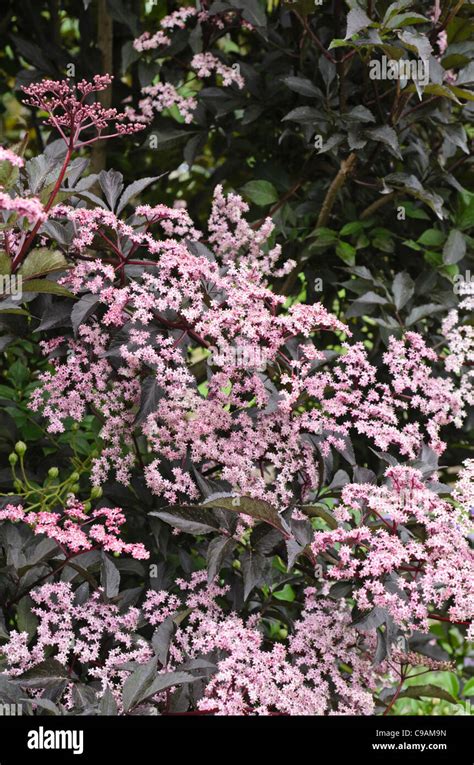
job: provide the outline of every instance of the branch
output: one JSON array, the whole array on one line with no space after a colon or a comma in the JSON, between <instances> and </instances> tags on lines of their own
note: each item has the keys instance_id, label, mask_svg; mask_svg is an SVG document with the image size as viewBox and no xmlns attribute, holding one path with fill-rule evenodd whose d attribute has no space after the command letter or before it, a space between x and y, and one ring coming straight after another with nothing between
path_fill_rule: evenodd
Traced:
<instances>
[{"instance_id":1,"label":"branch","mask_svg":"<svg viewBox=\"0 0 474 765\"><path fill-rule=\"evenodd\" d=\"M360 219L364 220L368 218L380 208L389 202L395 199L400 193L399 191L394 191L388 194L383 195L365 209L363 211L360 215Z\"/></svg>"},{"instance_id":2,"label":"branch","mask_svg":"<svg viewBox=\"0 0 474 765\"><path fill-rule=\"evenodd\" d=\"M337 174L330 185L319 214L316 228L325 227L328 221L338 193L348 178L354 170L357 160L357 154L351 153L348 158L342 161L340 168Z\"/></svg>"}]
</instances>

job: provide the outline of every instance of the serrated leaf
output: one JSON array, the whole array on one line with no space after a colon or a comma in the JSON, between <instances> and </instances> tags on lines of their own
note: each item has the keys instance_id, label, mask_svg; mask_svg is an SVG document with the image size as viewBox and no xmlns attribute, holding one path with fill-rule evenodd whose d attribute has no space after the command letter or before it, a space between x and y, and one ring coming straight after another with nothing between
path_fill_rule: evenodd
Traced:
<instances>
[{"instance_id":1,"label":"serrated leaf","mask_svg":"<svg viewBox=\"0 0 474 765\"><path fill-rule=\"evenodd\" d=\"M98 707L98 714L102 716L115 716L118 712L117 703L109 687L107 687L103 695L100 700Z\"/></svg>"},{"instance_id":2,"label":"serrated leaf","mask_svg":"<svg viewBox=\"0 0 474 765\"><path fill-rule=\"evenodd\" d=\"M410 276L407 272L400 272L395 277L392 286L392 291L394 298L394 303L397 310L402 309L414 294L414 283Z\"/></svg>"},{"instance_id":3,"label":"serrated leaf","mask_svg":"<svg viewBox=\"0 0 474 765\"><path fill-rule=\"evenodd\" d=\"M347 17L347 28L346 35L344 39L347 40L362 30L372 25L372 21L363 10L357 7L350 10Z\"/></svg>"},{"instance_id":4,"label":"serrated leaf","mask_svg":"<svg viewBox=\"0 0 474 765\"><path fill-rule=\"evenodd\" d=\"M69 678L66 667L55 659L46 659L46 660L16 677L16 681L23 687L36 688L45 688L59 681Z\"/></svg>"},{"instance_id":5,"label":"serrated leaf","mask_svg":"<svg viewBox=\"0 0 474 765\"><path fill-rule=\"evenodd\" d=\"M71 321L74 333L77 334L77 331L80 325L88 319L92 314L100 303L100 299L98 295L92 294L84 294L74 306L71 312Z\"/></svg>"},{"instance_id":6,"label":"serrated leaf","mask_svg":"<svg viewBox=\"0 0 474 765\"><path fill-rule=\"evenodd\" d=\"M226 555L232 551L236 545L236 541L234 539L224 536L218 536L210 541L207 551L207 555L206 557L208 576L208 583L212 582L219 572Z\"/></svg>"},{"instance_id":7,"label":"serrated leaf","mask_svg":"<svg viewBox=\"0 0 474 765\"><path fill-rule=\"evenodd\" d=\"M136 706L145 695L147 690L151 684L156 675L157 663L157 658L156 656L135 670L124 682L122 696L122 700L124 711L128 712L132 707Z\"/></svg>"},{"instance_id":8,"label":"serrated leaf","mask_svg":"<svg viewBox=\"0 0 474 765\"><path fill-rule=\"evenodd\" d=\"M154 511L148 514L151 516L157 517L169 524L188 533L196 535L207 534L218 530L218 523L212 514L203 510L199 507L178 507L160 511Z\"/></svg>"},{"instance_id":9,"label":"serrated leaf","mask_svg":"<svg viewBox=\"0 0 474 765\"><path fill-rule=\"evenodd\" d=\"M158 659L162 666L166 666L168 658L169 649L171 642L171 640L176 630L176 623L172 616L168 616L164 620L156 629L152 638L152 645Z\"/></svg>"},{"instance_id":10,"label":"serrated leaf","mask_svg":"<svg viewBox=\"0 0 474 765\"><path fill-rule=\"evenodd\" d=\"M366 133L372 140L380 142L384 144L390 148L394 155L401 159L402 157L399 146L397 134L394 129L387 125L377 127L366 130Z\"/></svg>"},{"instance_id":11,"label":"serrated leaf","mask_svg":"<svg viewBox=\"0 0 474 765\"><path fill-rule=\"evenodd\" d=\"M159 674L148 688L144 692L139 702L143 702L151 697L172 687L188 683L193 683L200 679L198 676L194 676L185 672L178 671L160 674Z\"/></svg>"},{"instance_id":12,"label":"serrated leaf","mask_svg":"<svg viewBox=\"0 0 474 765\"><path fill-rule=\"evenodd\" d=\"M205 502L202 506L205 508L221 508L242 514L248 515L257 520L267 523L280 531L284 536L289 537L289 527L274 507L265 501L248 497L234 497L231 496Z\"/></svg>"},{"instance_id":13,"label":"serrated leaf","mask_svg":"<svg viewBox=\"0 0 474 765\"><path fill-rule=\"evenodd\" d=\"M119 172L112 169L107 171L103 170L99 173L98 178L100 185L111 210L114 211L115 207L124 187L122 174Z\"/></svg>"},{"instance_id":14,"label":"serrated leaf","mask_svg":"<svg viewBox=\"0 0 474 765\"><path fill-rule=\"evenodd\" d=\"M438 313L445 310L444 306L441 306L437 304L424 304L426 305L419 306L412 309L405 321L406 326L409 326L424 318L428 317L435 313Z\"/></svg>"},{"instance_id":15,"label":"serrated leaf","mask_svg":"<svg viewBox=\"0 0 474 765\"><path fill-rule=\"evenodd\" d=\"M321 92L308 78L293 76L288 76L283 79L283 81L290 90L310 98L317 98L321 97Z\"/></svg>"},{"instance_id":16,"label":"serrated leaf","mask_svg":"<svg viewBox=\"0 0 474 765\"><path fill-rule=\"evenodd\" d=\"M244 600L246 600L253 588L258 586L264 583L266 573L268 566L268 561L264 556L251 550L246 550L242 556L241 563L244 585Z\"/></svg>"},{"instance_id":17,"label":"serrated leaf","mask_svg":"<svg viewBox=\"0 0 474 765\"><path fill-rule=\"evenodd\" d=\"M117 207L116 214L119 215L133 197L139 194L150 185L163 176L162 174L161 176L147 177L135 181L126 187L120 198L119 203Z\"/></svg>"},{"instance_id":18,"label":"serrated leaf","mask_svg":"<svg viewBox=\"0 0 474 765\"><path fill-rule=\"evenodd\" d=\"M163 396L164 392L163 388L159 385L155 377L147 377L143 382L141 388L141 397L139 409L136 416L133 424L136 426L140 425L147 417L152 412L156 411L160 398Z\"/></svg>"},{"instance_id":19,"label":"serrated leaf","mask_svg":"<svg viewBox=\"0 0 474 765\"><path fill-rule=\"evenodd\" d=\"M103 551L101 553L101 584L107 597L112 598L118 594L120 582L120 574L113 560Z\"/></svg>"}]
</instances>

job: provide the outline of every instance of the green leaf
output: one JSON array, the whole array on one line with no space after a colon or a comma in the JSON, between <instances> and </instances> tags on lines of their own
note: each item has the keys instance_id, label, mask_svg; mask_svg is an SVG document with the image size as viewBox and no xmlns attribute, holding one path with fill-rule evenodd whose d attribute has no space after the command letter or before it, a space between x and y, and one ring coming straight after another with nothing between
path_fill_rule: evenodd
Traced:
<instances>
[{"instance_id":1,"label":"green leaf","mask_svg":"<svg viewBox=\"0 0 474 765\"><path fill-rule=\"evenodd\" d=\"M474 677L473 677L465 683L462 693L463 696L474 696Z\"/></svg>"},{"instance_id":2,"label":"green leaf","mask_svg":"<svg viewBox=\"0 0 474 765\"><path fill-rule=\"evenodd\" d=\"M354 221L345 224L342 228L339 233L340 236L347 236L353 234L357 234L364 230L363 224L359 221Z\"/></svg>"},{"instance_id":3,"label":"green leaf","mask_svg":"<svg viewBox=\"0 0 474 765\"><path fill-rule=\"evenodd\" d=\"M17 610L17 627L19 632L28 632L28 642L33 638L36 633L38 624L38 619L32 611L32 607L34 607L34 603L29 595L25 595L18 603Z\"/></svg>"},{"instance_id":4,"label":"green leaf","mask_svg":"<svg viewBox=\"0 0 474 765\"><path fill-rule=\"evenodd\" d=\"M417 240L419 244L424 245L428 247L436 247L441 245L445 240L445 234L437 229L431 228L424 231L422 235Z\"/></svg>"},{"instance_id":5,"label":"green leaf","mask_svg":"<svg viewBox=\"0 0 474 765\"><path fill-rule=\"evenodd\" d=\"M460 104L459 100L454 93L452 88L439 84L430 83L423 88L423 93L430 96L437 96L446 98L458 104ZM415 85L409 84L404 90L405 93L415 93L416 89Z\"/></svg>"},{"instance_id":6,"label":"green leaf","mask_svg":"<svg viewBox=\"0 0 474 765\"><path fill-rule=\"evenodd\" d=\"M452 696L456 697L459 695L460 685L459 679L454 672L448 672L443 674L442 681L443 686L447 688L452 695Z\"/></svg>"},{"instance_id":7,"label":"green leaf","mask_svg":"<svg viewBox=\"0 0 474 765\"><path fill-rule=\"evenodd\" d=\"M12 165L8 160L4 160L0 162L0 186L3 190L7 190L15 185L19 177L19 167Z\"/></svg>"},{"instance_id":8,"label":"green leaf","mask_svg":"<svg viewBox=\"0 0 474 765\"><path fill-rule=\"evenodd\" d=\"M339 241L336 247L336 255L347 264L351 266L355 264L356 249L348 243L343 241Z\"/></svg>"},{"instance_id":9,"label":"green leaf","mask_svg":"<svg viewBox=\"0 0 474 765\"><path fill-rule=\"evenodd\" d=\"M29 253L19 268L19 272L25 279L29 279L56 271L65 270L68 266L67 262L63 254L59 251L50 250L45 248L38 248Z\"/></svg>"},{"instance_id":10,"label":"green leaf","mask_svg":"<svg viewBox=\"0 0 474 765\"><path fill-rule=\"evenodd\" d=\"M442 688L431 684L425 684L427 685L411 686L406 688L399 694L398 698L403 698L401 697L419 699L422 697L436 698L444 700L454 704L458 703L457 699L452 696L449 692ZM389 702L390 698L385 700Z\"/></svg>"},{"instance_id":11,"label":"green leaf","mask_svg":"<svg viewBox=\"0 0 474 765\"><path fill-rule=\"evenodd\" d=\"M46 279L32 279L24 282L23 281L22 288L24 292L34 292L52 294L65 297L75 298L75 295L66 288L56 282Z\"/></svg>"},{"instance_id":12,"label":"green leaf","mask_svg":"<svg viewBox=\"0 0 474 765\"><path fill-rule=\"evenodd\" d=\"M308 251L311 252L314 250L324 248L333 245L338 242L338 233L331 229L325 227L321 227L314 230L313 235L315 239L308 247Z\"/></svg>"},{"instance_id":13,"label":"green leaf","mask_svg":"<svg viewBox=\"0 0 474 765\"><path fill-rule=\"evenodd\" d=\"M331 514L327 509L321 506L307 505L301 505L301 510L310 518L314 517L318 517L323 519L328 525L332 529L336 529L338 526L338 522Z\"/></svg>"},{"instance_id":14,"label":"green leaf","mask_svg":"<svg viewBox=\"0 0 474 765\"><path fill-rule=\"evenodd\" d=\"M293 602L296 597L295 592L290 584L285 584L284 587L276 592L273 592L273 596L278 600L289 602Z\"/></svg>"},{"instance_id":15,"label":"green leaf","mask_svg":"<svg viewBox=\"0 0 474 765\"><path fill-rule=\"evenodd\" d=\"M424 16L418 13L410 12L405 12L407 13L397 14L391 17L386 26L389 29L396 29L401 28L408 25L422 23L429 23L429 20Z\"/></svg>"},{"instance_id":16,"label":"green leaf","mask_svg":"<svg viewBox=\"0 0 474 765\"><path fill-rule=\"evenodd\" d=\"M474 92L470 91L453 86L449 86L449 89L456 98L465 100L474 101Z\"/></svg>"},{"instance_id":17,"label":"green leaf","mask_svg":"<svg viewBox=\"0 0 474 765\"><path fill-rule=\"evenodd\" d=\"M11 260L7 253L1 250L0 255L0 275L9 275L11 272Z\"/></svg>"},{"instance_id":18,"label":"green leaf","mask_svg":"<svg viewBox=\"0 0 474 765\"><path fill-rule=\"evenodd\" d=\"M458 229L452 229L450 233L443 249L443 261L448 265L454 264L463 259L466 253L466 240L463 234Z\"/></svg>"},{"instance_id":19,"label":"green leaf","mask_svg":"<svg viewBox=\"0 0 474 765\"><path fill-rule=\"evenodd\" d=\"M256 180L249 182L242 187L241 191L245 198L249 199L250 201L259 206L266 206L278 201L278 195L276 190L270 182L263 180Z\"/></svg>"}]
</instances>

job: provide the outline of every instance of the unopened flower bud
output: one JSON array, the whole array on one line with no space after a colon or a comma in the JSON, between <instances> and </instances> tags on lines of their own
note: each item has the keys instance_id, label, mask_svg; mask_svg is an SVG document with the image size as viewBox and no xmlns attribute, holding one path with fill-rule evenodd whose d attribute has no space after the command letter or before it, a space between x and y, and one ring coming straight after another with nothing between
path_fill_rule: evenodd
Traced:
<instances>
[{"instance_id":1,"label":"unopened flower bud","mask_svg":"<svg viewBox=\"0 0 474 765\"><path fill-rule=\"evenodd\" d=\"M27 448L26 444L22 441L18 441L15 445L15 451L21 458L25 453L27 449Z\"/></svg>"}]
</instances>

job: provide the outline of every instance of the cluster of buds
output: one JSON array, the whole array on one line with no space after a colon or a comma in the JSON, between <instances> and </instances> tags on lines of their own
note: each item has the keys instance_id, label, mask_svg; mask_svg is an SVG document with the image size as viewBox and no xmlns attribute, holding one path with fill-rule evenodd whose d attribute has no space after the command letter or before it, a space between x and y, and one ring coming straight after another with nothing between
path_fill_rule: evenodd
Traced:
<instances>
[{"instance_id":1,"label":"cluster of buds","mask_svg":"<svg viewBox=\"0 0 474 765\"><path fill-rule=\"evenodd\" d=\"M25 103L48 113L46 121L57 130L68 146L77 149L100 140L131 134L143 129L139 123L130 123L125 113L119 112L114 108L107 108L93 98L93 94L106 89L112 82L112 76L106 75L95 75L91 82L83 80L75 85L66 79L61 81L47 80L22 88L27 96ZM112 132L106 132L110 127Z\"/></svg>"}]
</instances>

